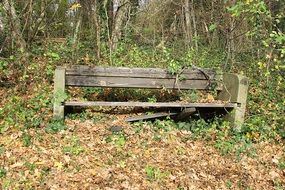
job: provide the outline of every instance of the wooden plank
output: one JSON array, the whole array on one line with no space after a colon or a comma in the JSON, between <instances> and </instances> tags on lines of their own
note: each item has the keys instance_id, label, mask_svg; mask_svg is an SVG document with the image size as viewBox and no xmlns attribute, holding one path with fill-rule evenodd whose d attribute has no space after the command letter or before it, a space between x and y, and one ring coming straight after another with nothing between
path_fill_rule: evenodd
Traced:
<instances>
[{"instance_id":1,"label":"wooden plank","mask_svg":"<svg viewBox=\"0 0 285 190\"><path fill-rule=\"evenodd\" d=\"M64 100L63 95L65 91L65 69L63 68L58 68L55 70L54 81L54 99L53 114L54 118L64 119L64 105L61 104L65 101Z\"/></svg>"},{"instance_id":2,"label":"wooden plank","mask_svg":"<svg viewBox=\"0 0 285 190\"><path fill-rule=\"evenodd\" d=\"M144 115L132 117L130 117L124 120L127 122L129 122L140 121L145 120L158 118L171 116L179 114L177 113L173 113L159 112L161 113L156 113L148 115Z\"/></svg>"},{"instance_id":3,"label":"wooden plank","mask_svg":"<svg viewBox=\"0 0 285 190\"><path fill-rule=\"evenodd\" d=\"M169 108L173 107L192 108L190 107L197 108L235 108L237 104L233 103L190 103L170 102L159 102L155 103L149 102L115 102L95 101L87 101L83 102L75 101L69 101L64 103L67 106L79 106L83 107L100 106L106 106L115 107L119 106L134 107L169 107Z\"/></svg>"},{"instance_id":4,"label":"wooden plank","mask_svg":"<svg viewBox=\"0 0 285 190\"><path fill-rule=\"evenodd\" d=\"M181 111L183 112L180 112L176 118L177 120L181 120L189 118L190 116L191 115L196 112L196 108L194 107L189 107L191 108L186 108Z\"/></svg>"},{"instance_id":5,"label":"wooden plank","mask_svg":"<svg viewBox=\"0 0 285 190\"><path fill-rule=\"evenodd\" d=\"M189 80L177 81L174 79L162 79L140 78L131 78L111 77L107 77L85 76L66 76L66 85L70 86L74 86L97 87L106 87L129 88L139 88L160 89L164 88L171 89L205 89L209 89L209 81L207 80Z\"/></svg>"},{"instance_id":6,"label":"wooden plank","mask_svg":"<svg viewBox=\"0 0 285 190\"><path fill-rule=\"evenodd\" d=\"M110 77L114 77L147 78L162 78L175 79L177 75L171 75L166 69L154 68L137 68L115 67L99 67L79 66L74 66L71 68L67 68L66 73L67 76L95 76ZM194 69L186 69L179 75L182 77L186 79L207 79L207 77L200 70ZM213 69L203 69L203 70L209 78L209 79L213 79L217 77L218 77L216 73Z\"/></svg>"}]
</instances>

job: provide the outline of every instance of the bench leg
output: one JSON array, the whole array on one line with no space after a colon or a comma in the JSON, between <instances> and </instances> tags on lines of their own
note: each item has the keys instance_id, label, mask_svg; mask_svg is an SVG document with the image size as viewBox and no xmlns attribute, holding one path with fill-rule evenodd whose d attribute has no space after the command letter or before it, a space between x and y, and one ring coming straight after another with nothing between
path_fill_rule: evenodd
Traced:
<instances>
[{"instance_id":1,"label":"bench leg","mask_svg":"<svg viewBox=\"0 0 285 190\"><path fill-rule=\"evenodd\" d=\"M58 68L55 70L54 81L54 99L53 114L54 118L60 119L64 119L64 107L63 103L65 98L65 69L63 68Z\"/></svg>"},{"instance_id":2,"label":"bench leg","mask_svg":"<svg viewBox=\"0 0 285 190\"><path fill-rule=\"evenodd\" d=\"M237 103L237 107L236 107L225 116L225 119L231 122L233 126L237 128L238 129L240 129L244 121L245 114L246 108L247 95L248 87L249 82L247 78L241 75L233 74L228 74L228 73L223 75L223 79L224 85L223 89L218 95L218 99L224 101L228 101L232 103Z\"/></svg>"}]
</instances>

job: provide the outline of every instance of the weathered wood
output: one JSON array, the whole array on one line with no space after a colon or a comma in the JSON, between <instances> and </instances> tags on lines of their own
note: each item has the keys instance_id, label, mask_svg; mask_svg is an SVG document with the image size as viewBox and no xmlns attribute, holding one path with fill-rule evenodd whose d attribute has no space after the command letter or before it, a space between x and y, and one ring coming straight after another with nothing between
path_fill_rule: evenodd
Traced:
<instances>
[{"instance_id":1,"label":"weathered wood","mask_svg":"<svg viewBox=\"0 0 285 190\"><path fill-rule=\"evenodd\" d=\"M54 104L53 108L54 110L53 115L54 113L54 118L56 118L63 119L64 117L64 104L63 106L64 98L63 96L65 92L65 69L63 68L58 68L55 70L54 81Z\"/></svg>"},{"instance_id":2,"label":"weathered wood","mask_svg":"<svg viewBox=\"0 0 285 190\"><path fill-rule=\"evenodd\" d=\"M240 128L244 121L244 119L246 108L247 94L249 82L247 77L235 74L224 74L223 78L224 86L223 90L218 94L218 99L220 100L229 101L237 104L237 105L231 112L227 114L225 118L229 121L232 122L235 127Z\"/></svg>"},{"instance_id":3,"label":"weathered wood","mask_svg":"<svg viewBox=\"0 0 285 190\"><path fill-rule=\"evenodd\" d=\"M187 118L191 116L189 115L191 115L196 112L196 108L194 107L189 107L191 108L186 108L182 110L183 111L179 113L176 118L178 120L182 120Z\"/></svg>"},{"instance_id":4,"label":"weathered wood","mask_svg":"<svg viewBox=\"0 0 285 190\"><path fill-rule=\"evenodd\" d=\"M145 120L158 118L171 116L179 114L177 113L170 113L162 112L160 113L156 113L148 115L144 115L132 117L130 117L124 120L127 122L129 122L140 121Z\"/></svg>"},{"instance_id":5,"label":"weathered wood","mask_svg":"<svg viewBox=\"0 0 285 190\"><path fill-rule=\"evenodd\" d=\"M79 66L75 66L66 70L66 75L69 76L92 76L111 77L115 77L138 78L148 78L175 79L177 75L171 75L166 69L154 68L136 68L114 67L106 67L108 68L100 67ZM205 80L209 79L207 78L208 76L210 80L217 78L219 78L220 74L216 74L216 72L212 69L203 69L203 73L199 70L195 69L186 69L179 75L185 79L196 79Z\"/></svg>"},{"instance_id":6,"label":"weathered wood","mask_svg":"<svg viewBox=\"0 0 285 190\"><path fill-rule=\"evenodd\" d=\"M101 87L134 88L146 88L159 89L163 88L172 89L209 89L211 85L210 85L208 80L183 80L181 81L173 79L165 79L143 78L135 78L113 77L108 77L86 76L66 76L66 85L70 86L74 86L97 87Z\"/></svg>"},{"instance_id":7,"label":"weathered wood","mask_svg":"<svg viewBox=\"0 0 285 190\"><path fill-rule=\"evenodd\" d=\"M83 107L102 106L106 106L115 107L119 106L134 107L165 107L174 108L174 107L181 108L188 108L190 107L197 108L201 107L206 108L232 108L236 107L236 103L190 103L170 102L159 102L155 103L149 102L114 102L94 101L87 101L83 102L75 101L68 101L63 105L68 106L78 106Z\"/></svg>"},{"instance_id":8,"label":"weathered wood","mask_svg":"<svg viewBox=\"0 0 285 190\"><path fill-rule=\"evenodd\" d=\"M117 68L111 67L106 68L102 67L74 66L70 68L57 68L55 72L55 88L54 117L63 118L64 116L64 106L81 106L85 107L94 106L112 106L151 107L185 108L179 115L185 117L195 112L196 108L200 110L206 110L203 108L231 108L225 110L234 110L225 116L230 121L236 126L240 127L244 120L246 102L248 85L248 79L242 76L233 74L226 74L222 75L217 73L212 69L203 69L203 72L197 69L185 69L179 77L183 78L183 80L179 80L176 75L170 75L166 69L148 68L125 68L121 67ZM230 103L194 103L164 102L153 103L145 102L65 102L64 97L57 95L60 94L64 94L65 86L94 87L106 87L129 88L148 88L159 89L163 88L172 89L196 89L200 90L209 89L222 90L217 99L230 102Z\"/></svg>"}]
</instances>

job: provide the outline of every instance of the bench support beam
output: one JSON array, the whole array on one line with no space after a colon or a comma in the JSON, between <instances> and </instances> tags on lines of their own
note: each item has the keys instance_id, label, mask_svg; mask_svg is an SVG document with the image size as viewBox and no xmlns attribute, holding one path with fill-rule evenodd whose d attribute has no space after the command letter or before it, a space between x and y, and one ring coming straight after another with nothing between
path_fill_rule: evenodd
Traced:
<instances>
[{"instance_id":1,"label":"bench support beam","mask_svg":"<svg viewBox=\"0 0 285 190\"><path fill-rule=\"evenodd\" d=\"M249 83L248 78L241 75L227 73L223 75L223 79L224 85L223 90L219 93L218 98L219 100L228 101L232 103L237 103L237 105L232 111L225 115L225 119L231 122L233 126L237 128L238 129L240 129L244 121L245 113L246 109L246 105L248 86Z\"/></svg>"},{"instance_id":2,"label":"bench support beam","mask_svg":"<svg viewBox=\"0 0 285 190\"><path fill-rule=\"evenodd\" d=\"M63 105L65 98L65 68L58 68L55 70L54 85L54 107L53 105L54 113L54 118L60 119L64 119L64 105Z\"/></svg>"}]
</instances>

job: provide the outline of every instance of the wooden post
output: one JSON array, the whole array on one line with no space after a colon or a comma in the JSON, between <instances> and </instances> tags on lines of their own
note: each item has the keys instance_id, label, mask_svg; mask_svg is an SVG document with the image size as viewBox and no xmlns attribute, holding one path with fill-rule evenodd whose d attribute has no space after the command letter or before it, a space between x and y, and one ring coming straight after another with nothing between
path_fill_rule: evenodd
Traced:
<instances>
[{"instance_id":1,"label":"wooden post","mask_svg":"<svg viewBox=\"0 0 285 190\"><path fill-rule=\"evenodd\" d=\"M54 118L60 119L64 119L64 105L63 105L65 94L65 68L59 67L55 69L54 84Z\"/></svg>"},{"instance_id":2,"label":"wooden post","mask_svg":"<svg viewBox=\"0 0 285 190\"><path fill-rule=\"evenodd\" d=\"M240 129L244 121L245 112L246 108L247 94L248 89L249 81L247 77L240 75L227 73L223 75L223 79L224 85L223 90L218 94L218 98L219 100L228 101L231 103L237 103L237 105L232 111L227 114L226 113L225 119L229 121L236 127Z\"/></svg>"}]
</instances>

